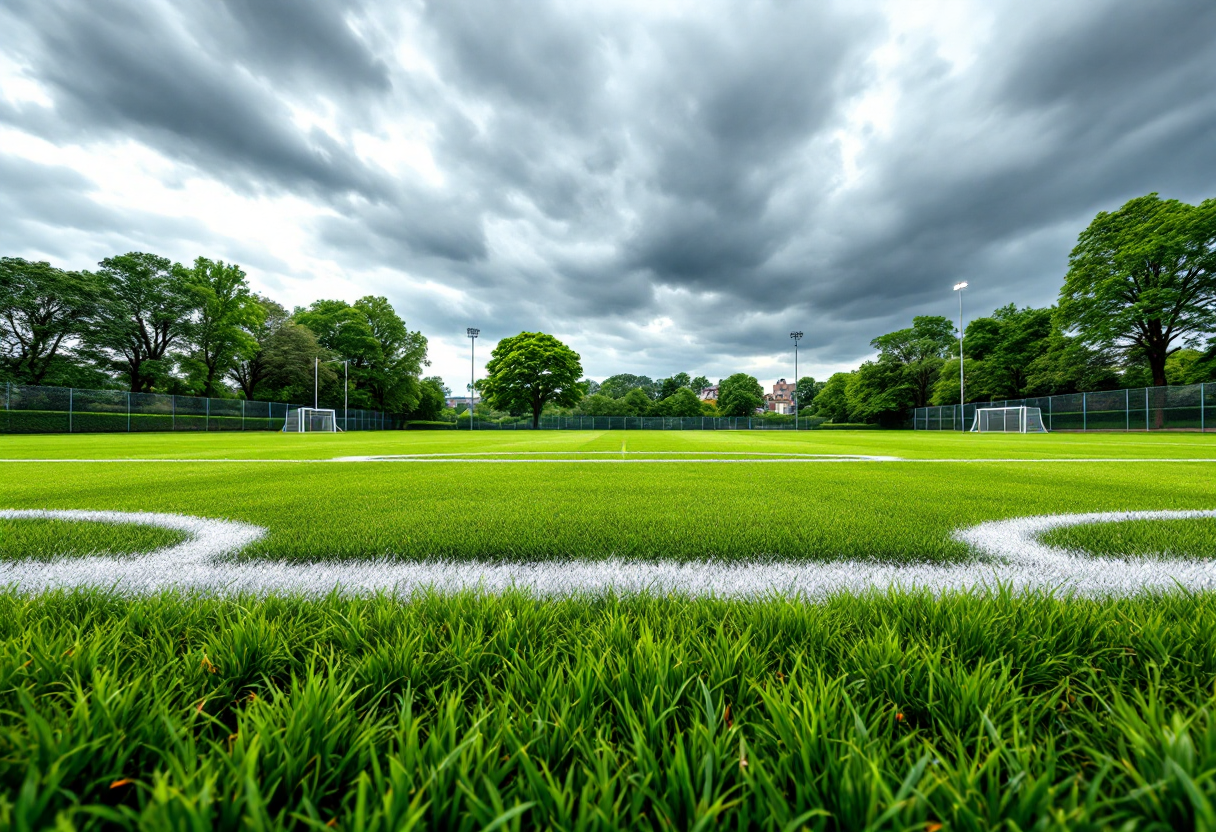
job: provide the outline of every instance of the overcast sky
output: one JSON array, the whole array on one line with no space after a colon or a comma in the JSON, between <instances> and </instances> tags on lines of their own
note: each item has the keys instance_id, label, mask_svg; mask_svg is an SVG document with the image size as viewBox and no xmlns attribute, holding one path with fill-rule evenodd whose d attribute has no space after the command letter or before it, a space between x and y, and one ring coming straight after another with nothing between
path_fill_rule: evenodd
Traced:
<instances>
[{"instance_id":1,"label":"overcast sky","mask_svg":"<svg viewBox=\"0 0 1216 832\"><path fill-rule=\"evenodd\" d=\"M909 324L913 314L957 314L953 282L967 279L969 312L1054 301L1076 236L1098 212L1150 191L1192 202L1216 196L1216 1L1044 2L633 2L288 2L284 0L5 0L0 10L0 253L86 269L107 255L148 250L185 262L202 255L242 264L256 288L288 305L382 293L431 343L432 370L461 392L468 377L467 325L481 327L478 366L498 338L526 329L552 332L580 352L588 375L752 372L764 382L793 374L789 330L802 329L801 372L821 378L868 358L871 337Z\"/></svg>"}]
</instances>

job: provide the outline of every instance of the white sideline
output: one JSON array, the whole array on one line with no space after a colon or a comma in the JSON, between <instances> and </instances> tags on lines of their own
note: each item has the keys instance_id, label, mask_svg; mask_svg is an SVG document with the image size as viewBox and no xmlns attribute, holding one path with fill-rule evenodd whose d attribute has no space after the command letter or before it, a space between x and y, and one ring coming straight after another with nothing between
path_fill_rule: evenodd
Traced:
<instances>
[{"instance_id":1,"label":"white sideline","mask_svg":"<svg viewBox=\"0 0 1216 832\"><path fill-rule=\"evenodd\" d=\"M1043 590L1091 596L1123 595L1181 589L1200 591L1216 590L1216 562L1141 558L1095 557L1042 544L1037 537L1051 529L1083 524L1137 520L1216 518L1216 511L1135 511L1040 516L985 522L954 534L990 560L981 563L897 565L851 561L820 563L682 563L620 560L521 563L358 561L294 564L275 561L220 561L264 536L265 529L239 522L171 514L101 511L0 510L0 518L146 524L185 532L190 538L175 546L140 555L63 558L47 562L24 560L0 563L0 584L27 593L79 588L99 588L133 596L171 589L230 595L238 593L324 595L334 591L358 596L383 591L406 597L421 590L499 592L514 588L543 596L645 592L740 598L780 595L812 600L838 593L856 593L893 588L924 588L933 592L993 588L998 582L1018 590Z\"/></svg>"},{"instance_id":2,"label":"white sideline","mask_svg":"<svg viewBox=\"0 0 1216 832\"><path fill-rule=\"evenodd\" d=\"M399 457L278 458L18 458L0 459L0 464L24 463L29 464L253 464L340 464L366 462L444 464L449 463L476 464L762 464L785 463L924 463L928 464L997 463L1038 464L1075 463L1216 463L1216 456L1199 458L1132 457L990 458L912 458L889 456L846 455L834 456L790 456L731 459L706 459L690 458L668 459L636 459L622 458L600 459L553 459L453 457L438 455ZM626 452L646 455L651 452ZM620 455L619 450L607 454Z\"/></svg>"}]
</instances>

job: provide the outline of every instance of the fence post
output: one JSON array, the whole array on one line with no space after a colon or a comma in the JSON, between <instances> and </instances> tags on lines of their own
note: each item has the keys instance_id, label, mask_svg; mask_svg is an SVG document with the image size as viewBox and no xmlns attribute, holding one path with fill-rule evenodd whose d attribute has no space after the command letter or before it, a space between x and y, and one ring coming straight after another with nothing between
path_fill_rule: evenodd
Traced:
<instances>
[{"instance_id":1,"label":"fence post","mask_svg":"<svg viewBox=\"0 0 1216 832\"><path fill-rule=\"evenodd\" d=\"M176 431L175 410L175 396L171 394L171 430Z\"/></svg>"},{"instance_id":2,"label":"fence post","mask_svg":"<svg viewBox=\"0 0 1216 832\"><path fill-rule=\"evenodd\" d=\"M205 408L205 432L209 432L209 419L210 401L209 397L205 399L206 403Z\"/></svg>"},{"instance_id":3,"label":"fence post","mask_svg":"<svg viewBox=\"0 0 1216 832\"><path fill-rule=\"evenodd\" d=\"M69 388L69 433L73 432L73 412L74 390L73 388Z\"/></svg>"},{"instance_id":4,"label":"fence post","mask_svg":"<svg viewBox=\"0 0 1216 832\"><path fill-rule=\"evenodd\" d=\"M1205 392L1205 383L1200 383L1200 404L1201 426L1201 432L1205 432L1205 404L1204 400Z\"/></svg>"},{"instance_id":5,"label":"fence post","mask_svg":"<svg viewBox=\"0 0 1216 832\"><path fill-rule=\"evenodd\" d=\"M1148 388L1145 388L1145 429L1147 433L1149 430L1149 401Z\"/></svg>"},{"instance_id":6,"label":"fence post","mask_svg":"<svg viewBox=\"0 0 1216 832\"><path fill-rule=\"evenodd\" d=\"M1050 432L1054 428L1052 419L1053 409L1053 404L1054 396L1048 396L1049 412L1049 421L1048 428Z\"/></svg>"},{"instance_id":7,"label":"fence post","mask_svg":"<svg viewBox=\"0 0 1216 832\"><path fill-rule=\"evenodd\" d=\"M1083 392L1083 432L1087 432L1087 394Z\"/></svg>"},{"instance_id":8,"label":"fence post","mask_svg":"<svg viewBox=\"0 0 1216 832\"><path fill-rule=\"evenodd\" d=\"M127 424L127 432L130 432L131 428L131 407L130 394L129 390L126 394Z\"/></svg>"},{"instance_id":9,"label":"fence post","mask_svg":"<svg viewBox=\"0 0 1216 832\"><path fill-rule=\"evenodd\" d=\"M241 400L241 425L242 433L245 429L245 400Z\"/></svg>"},{"instance_id":10,"label":"fence post","mask_svg":"<svg viewBox=\"0 0 1216 832\"><path fill-rule=\"evenodd\" d=\"M1130 432L1130 405L1129 390L1125 389L1125 431Z\"/></svg>"}]
</instances>

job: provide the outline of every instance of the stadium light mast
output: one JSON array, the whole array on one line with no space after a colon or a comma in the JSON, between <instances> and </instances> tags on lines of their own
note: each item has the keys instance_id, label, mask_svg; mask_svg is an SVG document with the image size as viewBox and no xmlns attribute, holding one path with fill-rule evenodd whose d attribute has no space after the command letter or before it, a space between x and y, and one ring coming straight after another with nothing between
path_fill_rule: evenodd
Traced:
<instances>
[{"instance_id":1,"label":"stadium light mast","mask_svg":"<svg viewBox=\"0 0 1216 832\"><path fill-rule=\"evenodd\" d=\"M469 327L465 330L470 340L471 378L469 389L470 395L469 399L470 425L471 430L475 429L475 341L481 331L477 328Z\"/></svg>"},{"instance_id":2,"label":"stadium light mast","mask_svg":"<svg viewBox=\"0 0 1216 832\"><path fill-rule=\"evenodd\" d=\"M795 415L795 430L798 431L798 393L797 388L799 380L798 375L798 348L799 340L804 337L803 331L793 331L789 335L794 342L795 352L795 366L793 400Z\"/></svg>"},{"instance_id":3,"label":"stadium light mast","mask_svg":"<svg viewBox=\"0 0 1216 832\"><path fill-rule=\"evenodd\" d=\"M959 300L959 346L960 368L960 424L965 431L965 396L963 342L964 335L963 324L963 291L969 286L966 281L954 284L953 290L958 292Z\"/></svg>"}]
</instances>

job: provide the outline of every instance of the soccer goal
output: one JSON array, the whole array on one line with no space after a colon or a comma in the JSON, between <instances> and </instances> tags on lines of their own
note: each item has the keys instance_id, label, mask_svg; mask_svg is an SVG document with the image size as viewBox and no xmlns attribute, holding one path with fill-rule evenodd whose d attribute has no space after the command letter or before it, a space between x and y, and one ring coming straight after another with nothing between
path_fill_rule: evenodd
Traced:
<instances>
[{"instance_id":1,"label":"soccer goal","mask_svg":"<svg viewBox=\"0 0 1216 832\"><path fill-rule=\"evenodd\" d=\"M283 429L283 432L339 432L336 422L336 415L334 409L324 409L301 407L288 410Z\"/></svg>"},{"instance_id":2,"label":"soccer goal","mask_svg":"<svg viewBox=\"0 0 1216 832\"><path fill-rule=\"evenodd\" d=\"M1040 407L1015 407L985 408L977 410L970 432L998 432L1043 433L1048 432L1043 422Z\"/></svg>"}]
</instances>

